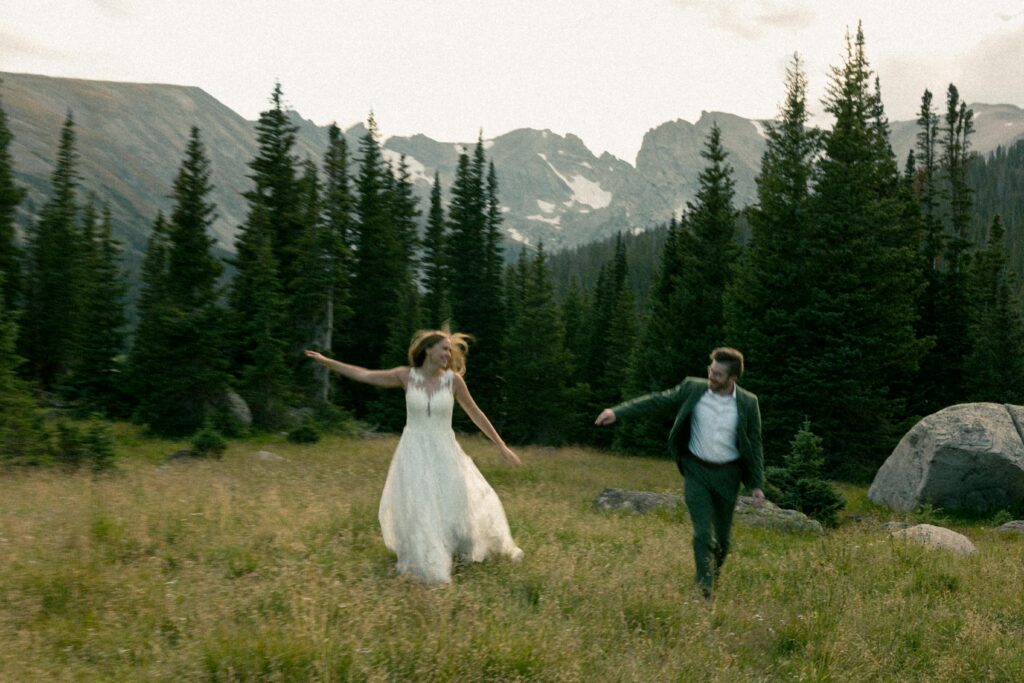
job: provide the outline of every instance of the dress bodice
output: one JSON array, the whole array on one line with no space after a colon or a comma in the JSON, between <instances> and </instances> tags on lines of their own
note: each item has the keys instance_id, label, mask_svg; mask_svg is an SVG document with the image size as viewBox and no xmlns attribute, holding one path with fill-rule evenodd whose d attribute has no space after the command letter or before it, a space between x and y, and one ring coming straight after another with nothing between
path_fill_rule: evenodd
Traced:
<instances>
[{"instance_id":1,"label":"dress bodice","mask_svg":"<svg viewBox=\"0 0 1024 683\"><path fill-rule=\"evenodd\" d=\"M440 376L426 377L419 368L413 367L410 371L406 388L407 428L419 428L450 429L454 403L452 384L453 376L452 370L447 370Z\"/></svg>"}]
</instances>

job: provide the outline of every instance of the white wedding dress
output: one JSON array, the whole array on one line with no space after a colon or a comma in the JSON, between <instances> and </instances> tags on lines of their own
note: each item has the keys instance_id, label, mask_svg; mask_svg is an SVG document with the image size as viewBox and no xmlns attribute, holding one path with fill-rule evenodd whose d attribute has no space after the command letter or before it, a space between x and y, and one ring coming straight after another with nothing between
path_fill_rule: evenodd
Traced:
<instances>
[{"instance_id":1,"label":"white wedding dress","mask_svg":"<svg viewBox=\"0 0 1024 683\"><path fill-rule=\"evenodd\" d=\"M440 377L428 378L416 368L411 368L406 391L407 421L390 466L379 508L379 519L385 545L398 556L397 569L430 583L444 583L450 580L453 555L464 561L481 561L494 554L519 560L524 553L513 541L502 505L494 491L456 440L451 424L454 403L452 371L448 370Z\"/></svg>"}]
</instances>

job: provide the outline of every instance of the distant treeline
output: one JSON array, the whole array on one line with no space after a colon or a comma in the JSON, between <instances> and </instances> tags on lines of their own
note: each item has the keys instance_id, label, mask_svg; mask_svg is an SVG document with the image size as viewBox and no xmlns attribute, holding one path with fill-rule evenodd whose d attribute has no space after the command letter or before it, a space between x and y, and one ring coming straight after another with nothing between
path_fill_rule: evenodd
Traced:
<instances>
[{"instance_id":1,"label":"distant treeline","mask_svg":"<svg viewBox=\"0 0 1024 683\"><path fill-rule=\"evenodd\" d=\"M507 260L503 254L498 173L479 144L460 155L455 180L444 189L436 175L428 207L418 207L404 157L395 166L384 160L373 116L355 151L334 126L320 163L298 160L279 84L256 125L258 152L249 164L248 215L237 236L229 280L213 250L210 169L200 130L194 127L172 188L172 213L154 216L131 339L126 332L125 279L107 208L79 195L74 120L70 113L61 132L50 200L20 245L15 240L14 212L24 193L13 183L7 123L0 106L0 270L4 284L0 321L0 458L25 461L45 460L49 436L37 402L60 402L78 412L136 419L162 435L187 435L207 426L238 434L237 396L249 405L255 430L276 430L306 421L328 422L348 414L384 429L399 429L405 419L402 395L337 381L302 357L305 347L369 368L405 364L405 349L416 329L444 325L473 335L467 381L478 402L511 443L586 443L630 452L663 453L671 415L658 415L601 431L590 426L597 411L636 394L668 388L688 374L703 374L710 348L728 344L745 352L748 369L742 383L760 395L768 461L778 462L805 421L822 438L830 475L860 478L874 471L916 417L964 400L1020 402L1024 381L1024 334L1018 290L999 214L1021 218L1022 145L976 161L970 150L973 116L951 84L941 114L927 91L922 96L917 147L907 160L894 159L879 89L859 29L830 78L825 110L835 119L829 131L808 126L803 66L796 56L787 74L785 106L768 130L755 207L735 210L732 171L717 126L707 136L696 198L665 226L582 248L549 257L538 244Z\"/></svg>"}]
</instances>

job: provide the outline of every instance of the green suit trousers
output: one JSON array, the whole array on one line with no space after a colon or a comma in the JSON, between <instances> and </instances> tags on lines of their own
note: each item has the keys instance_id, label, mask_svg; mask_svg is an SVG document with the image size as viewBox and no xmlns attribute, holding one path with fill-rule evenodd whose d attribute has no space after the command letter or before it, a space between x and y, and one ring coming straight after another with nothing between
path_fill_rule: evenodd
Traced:
<instances>
[{"instance_id":1,"label":"green suit trousers","mask_svg":"<svg viewBox=\"0 0 1024 683\"><path fill-rule=\"evenodd\" d=\"M685 480L684 497L693 528L693 547L696 570L696 580L703 590L710 591L729 550L733 515L738 495L742 471L739 461L722 465L705 465L693 455L681 460Z\"/></svg>"}]
</instances>

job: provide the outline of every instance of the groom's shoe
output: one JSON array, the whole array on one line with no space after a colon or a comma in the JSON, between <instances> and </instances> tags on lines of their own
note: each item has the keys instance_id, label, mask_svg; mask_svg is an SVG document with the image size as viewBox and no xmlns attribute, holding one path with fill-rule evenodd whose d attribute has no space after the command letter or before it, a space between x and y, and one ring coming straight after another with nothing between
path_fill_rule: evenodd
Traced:
<instances>
[{"instance_id":1,"label":"groom's shoe","mask_svg":"<svg viewBox=\"0 0 1024 683\"><path fill-rule=\"evenodd\" d=\"M702 586L700 590L702 595L705 602L706 603L710 604L714 602L714 597L712 589L707 587Z\"/></svg>"}]
</instances>

